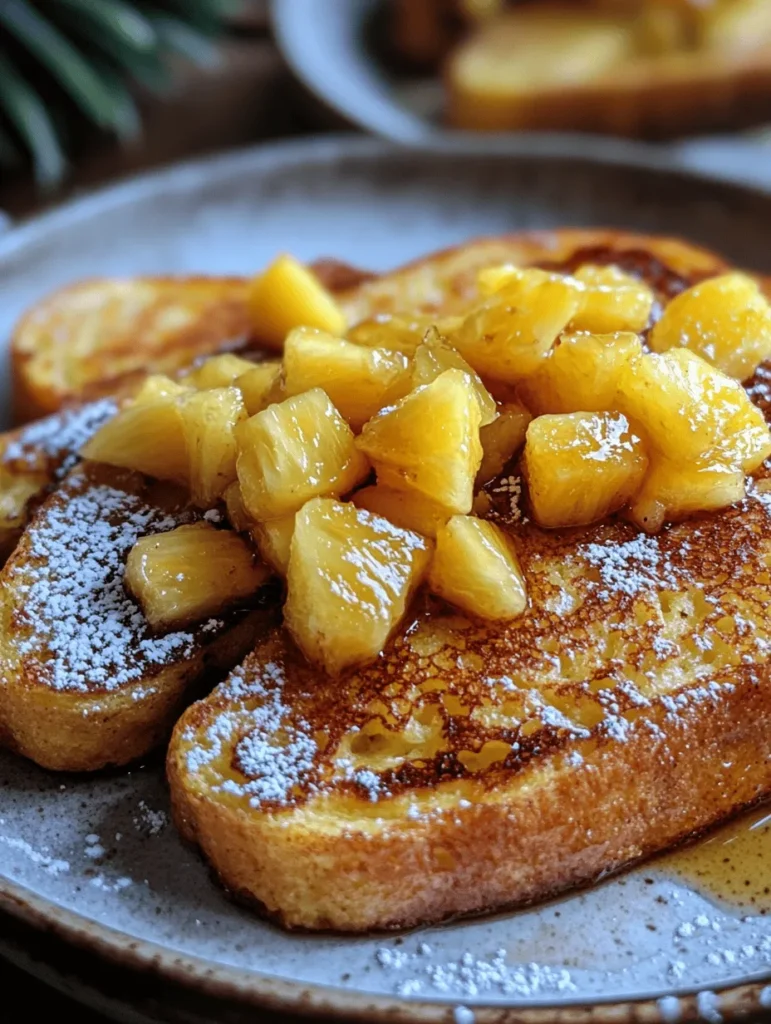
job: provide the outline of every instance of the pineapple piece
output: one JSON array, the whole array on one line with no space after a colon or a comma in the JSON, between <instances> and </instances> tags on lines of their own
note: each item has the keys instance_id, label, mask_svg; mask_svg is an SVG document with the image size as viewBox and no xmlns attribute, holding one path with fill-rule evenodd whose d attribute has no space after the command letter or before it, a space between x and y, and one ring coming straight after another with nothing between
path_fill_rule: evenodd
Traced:
<instances>
[{"instance_id":1,"label":"pineapple piece","mask_svg":"<svg viewBox=\"0 0 771 1024\"><path fill-rule=\"evenodd\" d=\"M620 375L616 406L643 429L647 438L658 454L678 463L708 465L718 462L730 468L742 468L746 474L754 471L771 452L771 435L760 410L753 405L741 384L719 371L688 348L676 348L662 354L651 354L625 366Z\"/></svg>"},{"instance_id":2,"label":"pineapple piece","mask_svg":"<svg viewBox=\"0 0 771 1024\"><path fill-rule=\"evenodd\" d=\"M312 498L319 496L338 496L352 490L370 473L367 460L355 446L353 433L322 389L315 388L302 394L273 405L242 423L237 432L238 449L237 472L246 509L255 520L280 518L295 512Z\"/></svg>"},{"instance_id":3,"label":"pineapple piece","mask_svg":"<svg viewBox=\"0 0 771 1024\"><path fill-rule=\"evenodd\" d=\"M703 281L672 299L651 332L648 344L654 352L661 353L679 346L685 346L731 377L741 381L750 378L762 362L771 357L771 307L754 280L743 273L731 273Z\"/></svg>"},{"instance_id":4,"label":"pineapple piece","mask_svg":"<svg viewBox=\"0 0 771 1024\"><path fill-rule=\"evenodd\" d=\"M256 338L268 346L280 349L289 331L298 326L314 327L341 336L346 330L345 316L333 298L311 271L291 256L281 255L264 272L253 279L250 285L248 299L250 315Z\"/></svg>"},{"instance_id":5,"label":"pineapple piece","mask_svg":"<svg viewBox=\"0 0 771 1024\"><path fill-rule=\"evenodd\" d=\"M500 408L498 418L481 429L480 436L483 452L482 462L477 473L475 485L477 489L495 479L524 444L527 428L532 418L531 413L521 403L515 401L504 403Z\"/></svg>"},{"instance_id":6,"label":"pineapple piece","mask_svg":"<svg viewBox=\"0 0 771 1024\"><path fill-rule=\"evenodd\" d=\"M189 481L189 464L185 435L179 401L172 395L152 400L148 398L133 403L120 411L98 431L82 448L80 453L83 458L137 471L152 477L187 485Z\"/></svg>"},{"instance_id":7,"label":"pineapple piece","mask_svg":"<svg viewBox=\"0 0 771 1024\"><path fill-rule=\"evenodd\" d=\"M504 264L481 268L477 274L477 290L482 298L489 298L513 280L520 278L524 268L509 264ZM549 273L538 268L526 268L538 275L540 280L548 279Z\"/></svg>"},{"instance_id":8,"label":"pineapple piece","mask_svg":"<svg viewBox=\"0 0 771 1024\"><path fill-rule=\"evenodd\" d=\"M209 358L183 375L182 380L190 386L200 390L229 386L239 377L252 369L256 365L251 361L230 353L226 353Z\"/></svg>"},{"instance_id":9,"label":"pineapple piece","mask_svg":"<svg viewBox=\"0 0 771 1024\"><path fill-rule=\"evenodd\" d=\"M295 513L281 518L269 520L255 524L252 530L252 536L263 559L285 578L287 574L292 540L295 527Z\"/></svg>"},{"instance_id":10,"label":"pineapple piece","mask_svg":"<svg viewBox=\"0 0 771 1024\"><path fill-rule=\"evenodd\" d=\"M436 536L437 529L445 523L452 513L431 499L417 492L398 490L377 484L356 491L351 500L358 507L385 518L397 526L432 538Z\"/></svg>"},{"instance_id":11,"label":"pineapple piece","mask_svg":"<svg viewBox=\"0 0 771 1024\"><path fill-rule=\"evenodd\" d=\"M626 417L619 413L600 413L578 412L573 414L544 415L533 420L528 426L524 454L524 474L527 481L533 517L540 526L550 528L585 525L600 519L624 506L639 489L649 462L642 441L632 430Z\"/></svg>"},{"instance_id":12,"label":"pineapple piece","mask_svg":"<svg viewBox=\"0 0 771 1024\"><path fill-rule=\"evenodd\" d=\"M284 352L285 389L288 396L300 394L315 387L323 388L337 409L356 432L384 406L393 404L410 390L410 376L408 370L408 358L403 354L392 350L364 347L311 328L297 328L287 336Z\"/></svg>"},{"instance_id":13,"label":"pineapple piece","mask_svg":"<svg viewBox=\"0 0 771 1024\"><path fill-rule=\"evenodd\" d=\"M452 336L452 343L473 368L483 376L506 383L515 383L535 372L559 335L580 309L584 296L584 287L572 278L538 271L518 271L508 282L470 313Z\"/></svg>"},{"instance_id":14,"label":"pineapple piece","mask_svg":"<svg viewBox=\"0 0 771 1024\"><path fill-rule=\"evenodd\" d=\"M443 339L436 329L432 328L428 331L424 340L416 350L413 360L412 387L417 387L430 383L446 370L455 368L467 373L471 379L480 405L481 423L483 427L491 423L496 419L498 412L496 403L478 375L455 349Z\"/></svg>"},{"instance_id":15,"label":"pineapple piece","mask_svg":"<svg viewBox=\"0 0 771 1024\"><path fill-rule=\"evenodd\" d=\"M393 407L382 411L367 423L356 442L357 446L373 463L380 485L420 493L445 507L451 512L469 512L472 504L474 480L481 461L482 451L479 435L481 414L474 384L469 375L458 369L449 369L431 383L413 391Z\"/></svg>"},{"instance_id":16,"label":"pineapple piece","mask_svg":"<svg viewBox=\"0 0 771 1024\"><path fill-rule=\"evenodd\" d=\"M150 626L157 630L176 629L215 615L254 596L270 575L268 567L256 561L247 543L234 532L218 529L206 522L181 526L168 532L142 538L134 545L127 559L124 581L126 587L138 601Z\"/></svg>"},{"instance_id":17,"label":"pineapple piece","mask_svg":"<svg viewBox=\"0 0 771 1024\"><path fill-rule=\"evenodd\" d=\"M236 462L237 450L235 432L237 425L248 418L241 393L236 387L222 387L205 391L195 392L178 400L187 450L189 469L189 482L193 503L204 508L211 508L220 498L226 489L236 478Z\"/></svg>"},{"instance_id":18,"label":"pineapple piece","mask_svg":"<svg viewBox=\"0 0 771 1024\"><path fill-rule=\"evenodd\" d=\"M461 317L446 317L438 318L429 314L400 315L396 314L379 314L372 318L361 322L350 329L347 338L356 344L371 348L382 348L399 352L409 356L413 355L429 330L434 327L443 335L451 335L462 323Z\"/></svg>"},{"instance_id":19,"label":"pineapple piece","mask_svg":"<svg viewBox=\"0 0 771 1024\"><path fill-rule=\"evenodd\" d=\"M252 416L261 411L270 404L282 401L286 396L283 385L282 374L282 363L277 360L270 360L251 365L250 369L235 379L234 384L242 393L248 414Z\"/></svg>"},{"instance_id":20,"label":"pineapple piece","mask_svg":"<svg viewBox=\"0 0 771 1024\"><path fill-rule=\"evenodd\" d=\"M627 516L641 528L651 533L658 532L665 522L676 521L696 513L715 510L729 506L741 500L745 495L745 476L741 470L718 464L705 466L677 464L663 457L654 457L651 463L640 490L632 502Z\"/></svg>"},{"instance_id":21,"label":"pineapple piece","mask_svg":"<svg viewBox=\"0 0 771 1024\"><path fill-rule=\"evenodd\" d=\"M428 587L436 594L470 614L491 620L509 620L520 616L527 606L525 580L515 551L507 535L495 525L472 516L455 515L437 533L436 546L428 576Z\"/></svg>"},{"instance_id":22,"label":"pineapple piece","mask_svg":"<svg viewBox=\"0 0 771 1024\"><path fill-rule=\"evenodd\" d=\"M193 390L189 385L178 382L163 374L153 374L146 378L132 400L134 405L157 401L158 399L175 398L189 393Z\"/></svg>"},{"instance_id":23,"label":"pineapple piece","mask_svg":"<svg viewBox=\"0 0 771 1024\"><path fill-rule=\"evenodd\" d=\"M330 675L337 675L346 669L367 663L376 658L401 620L409 598L427 570L432 546L425 538L396 526L385 519L346 503L328 499L317 499L308 503L297 513L287 576L287 598L284 610L284 621L298 645L311 661L321 665Z\"/></svg>"},{"instance_id":24,"label":"pineapple piece","mask_svg":"<svg viewBox=\"0 0 771 1024\"><path fill-rule=\"evenodd\" d=\"M536 372L521 385L520 392L524 401L534 414L606 411L613 411L622 367L642 356L642 346L638 335L628 332L609 334L563 334Z\"/></svg>"},{"instance_id":25,"label":"pineapple piece","mask_svg":"<svg viewBox=\"0 0 771 1024\"><path fill-rule=\"evenodd\" d=\"M255 524L249 515L243 502L240 485L236 479L225 490L223 497L227 519L233 530L240 533L247 533L251 531Z\"/></svg>"},{"instance_id":26,"label":"pineapple piece","mask_svg":"<svg viewBox=\"0 0 771 1024\"><path fill-rule=\"evenodd\" d=\"M653 292L645 282L613 265L603 266L584 264L572 276L586 286L584 301L581 308L571 320L571 329L575 331L588 331L598 334L606 334L623 331L642 332L649 323L654 300Z\"/></svg>"}]
</instances>

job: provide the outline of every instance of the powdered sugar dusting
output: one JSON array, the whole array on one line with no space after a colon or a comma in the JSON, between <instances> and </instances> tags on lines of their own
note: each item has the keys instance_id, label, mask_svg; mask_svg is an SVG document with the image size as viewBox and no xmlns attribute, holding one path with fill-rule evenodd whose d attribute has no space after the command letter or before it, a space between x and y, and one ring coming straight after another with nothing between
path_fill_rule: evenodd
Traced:
<instances>
[{"instance_id":1,"label":"powdered sugar dusting","mask_svg":"<svg viewBox=\"0 0 771 1024\"><path fill-rule=\"evenodd\" d=\"M51 856L45 851L36 850L31 844L24 840L16 837L7 836L0 834L0 843L7 848L21 853L33 863L51 875L60 875L66 873L71 869L68 861Z\"/></svg>"},{"instance_id":2,"label":"powdered sugar dusting","mask_svg":"<svg viewBox=\"0 0 771 1024\"><path fill-rule=\"evenodd\" d=\"M602 600L608 600L611 596L620 594L633 597L670 588L677 588L679 584L676 572L667 557L662 551L657 537L640 534L632 539L622 542L613 540L606 544L590 543L579 545L577 555L599 570L603 588L598 595Z\"/></svg>"},{"instance_id":3,"label":"powdered sugar dusting","mask_svg":"<svg viewBox=\"0 0 771 1024\"><path fill-rule=\"evenodd\" d=\"M391 972L408 972L411 977L396 982L396 991L403 996L425 995L433 993L459 997L475 997L494 994L524 998L575 991L576 987L568 970L534 963L508 965L506 949L499 949L486 958L467 950L458 960L440 961L427 958L430 954L424 954L420 949L414 954L389 946L382 946L375 952L375 961L384 970Z\"/></svg>"},{"instance_id":4,"label":"powdered sugar dusting","mask_svg":"<svg viewBox=\"0 0 771 1024\"><path fill-rule=\"evenodd\" d=\"M233 710L218 714L205 732L202 741L193 743L187 753L187 769L194 773L209 765L222 755L228 743L234 743L233 762L248 781L242 783L228 779L214 786L215 790L247 797L251 806L257 807L264 803L289 804L293 788L302 784L307 789L317 749L310 726L303 721L289 723L288 709L282 701L283 670L277 663L269 661L263 665L253 661L234 671L220 690L233 702ZM186 739L195 739L194 733L189 733Z\"/></svg>"},{"instance_id":5,"label":"powdered sugar dusting","mask_svg":"<svg viewBox=\"0 0 771 1024\"><path fill-rule=\"evenodd\" d=\"M191 654L194 635L188 632L174 632L158 638L149 634L140 606L124 592L123 580L126 555L140 536L174 528L178 520L145 503L140 497L106 485L85 485L78 475L62 486L56 497L43 508L28 532L29 557L9 570L9 583L19 594L18 622L30 632L16 642L20 655L36 665L38 676L56 690L86 692L95 687L111 691L140 678L151 668Z\"/></svg>"},{"instance_id":6,"label":"powdered sugar dusting","mask_svg":"<svg viewBox=\"0 0 771 1024\"><path fill-rule=\"evenodd\" d=\"M41 458L56 463L54 469L56 477L63 477L76 462L80 448L118 411L114 400L106 398L64 410L25 426L6 446L0 458L3 464L22 463L33 469L41 469Z\"/></svg>"}]
</instances>

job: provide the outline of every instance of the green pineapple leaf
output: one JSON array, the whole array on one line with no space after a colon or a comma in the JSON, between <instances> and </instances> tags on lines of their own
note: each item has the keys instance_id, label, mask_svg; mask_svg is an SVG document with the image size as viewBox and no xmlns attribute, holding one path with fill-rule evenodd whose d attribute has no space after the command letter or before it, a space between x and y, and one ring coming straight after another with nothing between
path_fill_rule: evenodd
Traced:
<instances>
[{"instance_id":1,"label":"green pineapple leaf","mask_svg":"<svg viewBox=\"0 0 771 1024\"><path fill-rule=\"evenodd\" d=\"M14 167L28 154L38 182L45 187L59 183L66 172L65 140L71 137L75 119L88 122L123 139L133 137L140 129L139 113L130 89L131 81L157 92L168 88L172 81L170 58L174 53L201 65L212 65L219 57L213 38L222 31L225 17L238 8L243 0L0 0L0 169Z\"/></svg>"},{"instance_id":2,"label":"green pineapple leaf","mask_svg":"<svg viewBox=\"0 0 771 1024\"><path fill-rule=\"evenodd\" d=\"M31 54L35 55L84 111L98 125L125 134L129 126L123 119L125 105L121 96L117 95L70 42L25 0L6 0L0 7L0 22Z\"/></svg>"},{"instance_id":3,"label":"green pineapple leaf","mask_svg":"<svg viewBox=\"0 0 771 1024\"><path fill-rule=\"evenodd\" d=\"M178 19L173 17L161 15L154 15L153 22L162 45L169 50L177 53L200 66L214 66L218 59L218 52L211 38Z\"/></svg>"},{"instance_id":4,"label":"green pineapple leaf","mask_svg":"<svg viewBox=\"0 0 771 1024\"><path fill-rule=\"evenodd\" d=\"M66 168L66 162L57 138L53 123L39 97L18 72L9 59L0 52L0 101L21 138L28 146L33 155L37 180L42 186L49 186L60 180Z\"/></svg>"},{"instance_id":5,"label":"green pineapple leaf","mask_svg":"<svg viewBox=\"0 0 771 1024\"><path fill-rule=\"evenodd\" d=\"M130 4L121 0L100 0L96 4L91 0L57 0L63 12L70 11L85 21L90 29L94 28L101 33L106 33L109 38L121 43L128 51L150 54L156 49L158 41L156 33L150 20Z\"/></svg>"}]
</instances>

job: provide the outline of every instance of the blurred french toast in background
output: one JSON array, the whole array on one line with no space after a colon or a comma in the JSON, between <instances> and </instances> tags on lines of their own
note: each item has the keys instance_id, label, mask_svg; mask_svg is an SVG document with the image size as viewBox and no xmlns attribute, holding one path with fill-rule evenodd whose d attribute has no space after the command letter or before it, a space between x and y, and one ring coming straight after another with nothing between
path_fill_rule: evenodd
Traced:
<instances>
[{"instance_id":1,"label":"blurred french toast in background","mask_svg":"<svg viewBox=\"0 0 771 1024\"><path fill-rule=\"evenodd\" d=\"M442 65L446 91L446 118L453 127L474 130L575 130L658 138L758 124L771 114L771 5L765 0L533 0L517 3L465 0L393 0L393 44L415 63Z\"/></svg>"}]
</instances>

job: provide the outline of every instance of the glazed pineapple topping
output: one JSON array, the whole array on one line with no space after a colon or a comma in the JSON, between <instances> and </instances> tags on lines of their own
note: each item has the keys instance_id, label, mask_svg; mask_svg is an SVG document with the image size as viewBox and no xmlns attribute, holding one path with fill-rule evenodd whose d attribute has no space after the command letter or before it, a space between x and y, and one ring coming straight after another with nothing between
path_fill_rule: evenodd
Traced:
<instances>
[{"instance_id":1,"label":"glazed pineapple topping","mask_svg":"<svg viewBox=\"0 0 771 1024\"><path fill-rule=\"evenodd\" d=\"M408 312L348 326L333 298L304 266L283 256L251 285L251 309L263 342L283 349L283 359L254 363L233 355L214 356L179 379L149 377L135 398L85 445L82 455L186 486L205 521L138 541L127 562L126 581L153 628L168 631L252 599L273 572L286 581L285 623L305 655L333 675L372 660L382 651L420 585L469 615L494 620L516 619L527 607L527 583L517 557L517 535L527 515L541 529L580 528L612 514L622 514L650 533L687 515L719 509L744 498L747 479L771 453L769 428L741 385L771 353L771 308L752 279L736 272L704 281L671 300L651 328L655 299L646 284L613 266L582 265L572 275L508 266L485 268L465 315L442 319ZM494 495L509 497L510 514L501 514Z\"/></svg>"}]
</instances>

